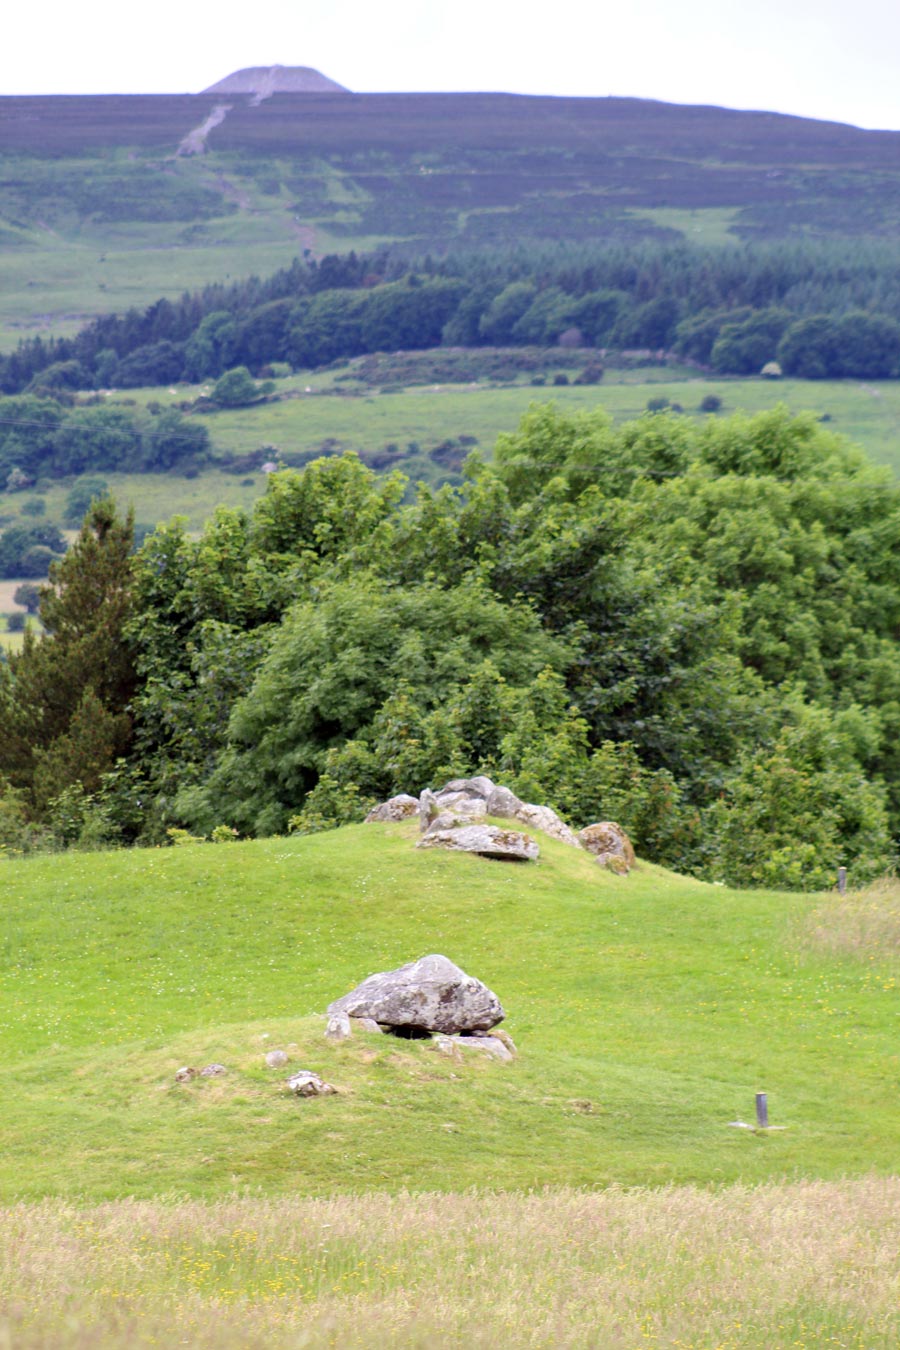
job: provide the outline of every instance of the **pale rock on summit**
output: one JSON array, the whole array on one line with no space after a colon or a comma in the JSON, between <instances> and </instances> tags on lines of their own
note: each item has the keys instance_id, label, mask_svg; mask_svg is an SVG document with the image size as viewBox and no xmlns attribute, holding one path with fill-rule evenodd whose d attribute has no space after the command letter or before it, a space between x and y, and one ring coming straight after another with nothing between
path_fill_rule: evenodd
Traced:
<instances>
[{"instance_id":1,"label":"pale rock on summit","mask_svg":"<svg viewBox=\"0 0 900 1350\"><path fill-rule=\"evenodd\" d=\"M223 94L230 95L251 94L261 101L277 93L349 93L347 89L315 69L308 67L275 66L244 68L234 72L201 92L205 94Z\"/></svg>"}]
</instances>

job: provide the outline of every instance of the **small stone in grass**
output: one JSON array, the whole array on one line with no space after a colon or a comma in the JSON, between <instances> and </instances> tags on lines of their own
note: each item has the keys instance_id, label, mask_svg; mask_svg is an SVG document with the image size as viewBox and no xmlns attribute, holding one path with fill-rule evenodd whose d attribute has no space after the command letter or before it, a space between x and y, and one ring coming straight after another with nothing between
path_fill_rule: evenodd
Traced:
<instances>
[{"instance_id":1,"label":"small stone in grass","mask_svg":"<svg viewBox=\"0 0 900 1350\"><path fill-rule=\"evenodd\" d=\"M330 1084L323 1081L316 1073L306 1070L300 1070L286 1081L287 1087L296 1095L304 1097L310 1097L335 1094L337 1090Z\"/></svg>"}]
</instances>

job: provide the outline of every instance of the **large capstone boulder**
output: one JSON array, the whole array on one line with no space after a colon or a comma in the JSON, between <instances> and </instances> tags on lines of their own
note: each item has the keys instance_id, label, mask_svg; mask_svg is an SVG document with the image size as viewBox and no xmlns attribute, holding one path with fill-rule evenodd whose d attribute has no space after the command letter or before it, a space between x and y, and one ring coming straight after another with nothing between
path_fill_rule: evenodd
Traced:
<instances>
[{"instance_id":1,"label":"large capstone boulder","mask_svg":"<svg viewBox=\"0 0 900 1350\"><path fill-rule=\"evenodd\" d=\"M419 811L419 799L404 793L392 797L386 801L377 805L366 815L364 823L369 823L385 821L390 822L396 822L416 815Z\"/></svg>"},{"instance_id":2,"label":"large capstone boulder","mask_svg":"<svg viewBox=\"0 0 900 1350\"><path fill-rule=\"evenodd\" d=\"M582 846L595 856L597 863L621 875L627 874L635 864L635 851L627 834L615 821L593 823L579 832L578 839Z\"/></svg>"},{"instance_id":3,"label":"large capstone boulder","mask_svg":"<svg viewBox=\"0 0 900 1350\"><path fill-rule=\"evenodd\" d=\"M352 1018L371 1018L381 1026L452 1035L461 1032L487 1032L504 1018L504 1011L495 994L479 980L469 976L444 955L432 954L392 971L372 975L354 990L331 1003L327 1010L330 1018L344 1014Z\"/></svg>"},{"instance_id":4,"label":"large capstone boulder","mask_svg":"<svg viewBox=\"0 0 900 1350\"><path fill-rule=\"evenodd\" d=\"M416 848L440 848L471 853L487 858L508 861L536 861L539 856L539 847L529 835L500 827L483 824L456 824L452 822L444 826L440 815L435 822L418 840Z\"/></svg>"}]
</instances>

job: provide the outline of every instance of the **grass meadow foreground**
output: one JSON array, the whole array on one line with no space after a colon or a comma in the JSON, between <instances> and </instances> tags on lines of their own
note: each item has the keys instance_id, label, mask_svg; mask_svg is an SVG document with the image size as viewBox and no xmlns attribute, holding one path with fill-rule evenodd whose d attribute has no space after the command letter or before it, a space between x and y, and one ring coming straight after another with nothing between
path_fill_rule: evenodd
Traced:
<instances>
[{"instance_id":1,"label":"grass meadow foreground","mask_svg":"<svg viewBox=\"0 0 900 1350\"><path fill-rule=\"evenodd\" d=\"M18 1347L112 1347L189 1345L199 1347L430 1347L664 1347L745 1350L766 1346L892 1348L898 1343L897 1252L900 1241L900 1181L869 1178L839 1183L807 1182L714 1190L685 1187L594 1192L562 1189L527 1194L469 1193L173 1203L122 1201L84 1208L52 1201L2 1211L0 1344Z\"/></svg>"},{"instance_id":2,"label":"grass meadow foreground","mask_svg":"<svg viewBox=\"0 0 900 1350\"><path fill-rule=\"evenodd\" d=\"M2 862L0 1025L0 1345L419 1346L894 1346L900 1339L900 1188L896 991L900 890L890 884L851 898L729 891L644 865L626 879L603 872L586 856L543 838L541 862L524 867L414 849L414 827L359 826L312 837L102 854L40 857ZM336 1047L324 1042L322 1011L363 976L441 950L500 994L520 1057L512 1064L437 1054L430 1043L361 1034ZM338 1087L338 1096L304 1101L284 1091L283 1078L297 1067L313 1068ZM772 1131L734 1129L731 1122L752 1120L754 1091L768 1091ZM223 1062L226 1077L175 1084L176 1068ZM288 1071L266 1068L265 1051L281 1046L292 1056Z\"/></svg>"}]
</instances>

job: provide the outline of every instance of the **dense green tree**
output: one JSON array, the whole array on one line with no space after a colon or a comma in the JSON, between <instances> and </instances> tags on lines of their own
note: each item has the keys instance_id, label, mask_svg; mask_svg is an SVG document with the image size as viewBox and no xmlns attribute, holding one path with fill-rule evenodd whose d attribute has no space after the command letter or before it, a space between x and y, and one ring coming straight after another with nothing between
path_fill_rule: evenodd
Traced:
<instances>
[{"instance_id":1,"label":"dense green tree","mask_svg":"<svg viewBox=\"0 0 900 1350\"><path fill-rule=\"evenodd\" d=\"M806 379L823 379L836 372L840 362L840 340L836 322L828 315L817 315L799 320L789 326L778 345L776 356L784 374Z\"/></svg>"},{"instance_id":2,"label":"dense green tree","mask_svg":"<svg viewBox=\"0 0 900 1350\"><path fill-rule=\"evenodd\" d=\"M792 317L789 311L775 307L756 311L744 319L723 324L711 349L709 361L716 372L735 374L758 374L767 362L773 360L781 338L791 322Z\"/></svg>"},{"instance_id":3,"label":"dense green tree","mask_svg":"<svg viewBox=\"0 0 900 1350\"><path fill-rule=\"evenodd\" d=\"M237 322L228 311L216 310L204 317L185 345L184 364L184 377L193 380L201 380L205 378L215 378L234 366L237 346L236 339Z\"/></svg>"},{"instance_id":4,"label":"dense green tree","mask_svg":"<svg viewBox=\"0 0 900 1350\"><path fill-rule=\"evenodd\" d=\"M77 408L68 413L52 435L49 465L53 473L63 475L102 471L128 472L140 464L141 438L135 419L127 408L106 406Z\"/></svg>"},{"instance_id":5,"label":"dense green tree","mask_svg":"<svg viewBox=\"0 0 900 1350\"><path fill-rule=\"evenodd\" d=\"M448 279L424 280L412 274L404 282L375 289L370 294L362 315L361 336L365 351L426 348L439 345L444 327L458 306L464 290L463 282Z\"/></svg>"},{"instance_id":6,"label":"dense green tree","mask_svg":"<svg viewBox=\"0 0 900 1350\"><path fill-rule=\"evenodd\" d=\"M354 291L327 291L301 301L293 308L286 345L286 358L296 367L311 367L327 363L339 357L351 357L366 351L362 333L362 323L368 304L368 294Z\"/></svg>"},{"instance_id":7,"label":"dense green tree","mask_svg":"<svg viewBox=\"0 0 900 1350\"><path fill-rule=\"evenodd\" d=\"M532 282L517 281L509 284L496 296L481 317L479 324L479 334L482 341L495 345L508 345L514 341L513 334L516 325L536 299L536 288Z\"/></svg>"},{"instance_id":8,"label":"dense green tree","mask_svg":"<svg viewBox=\"0 0 900 1350\"><path fill-rule=\"evenodd\" d=\"M135 683L129 646L122 640L131 604L131 520L120 521L111 499L95 502L66 558L53 565L50 582L41 592L41 617L46 635L38 637L27 631L21 652L12 656L0 675L0 778L25 793L31 810L39 816L59 793L78 782L89 792L98 786L103 773L127 747L130 733L129 706Z\"/></svg>"},{"instance_id":9,"label":"dense green tree","mask_svg":"<svg viewBox=\"0 0 900 1350\"><path fill-rule=\"evenodd\" d=\"M322 585L315 601L302 601L288 611L249 693L235 705L229 725L229 746L204 791L181 794L180 806L187 818L202 826L215 814L241 829L265 833L282 829L318 780L327 751L364 731L397 684L404 682L428 708L440 705L448 692L468 680L488 654L500 677L525 682L549 661L562 662L565 649L545 633L529 608L499 602L475 580L449 590L431 584L397 589L371 575L360 574L350 581Z\"/></svg>"},{"instance_id":10,"label":"dense green tree","mask_svg":"<svg viewBox=\"0 0 900 1350\"><path fill-rule=\"evenodd\" d=\"M575 304L574 299L557 287L548 287L538 293L527 309L512 327L511 336L515 342L537 345L553 345L563 331L570 327L576 322L574 318Z\"/></svg>"},{"instance_id":11,"label":"dense green tree","mask_svg":"<svg viewBox=\"0 0 900 1350\"><path fill-rule=\"evenodd\" d=\"M246 367L242 365L229 370L218 379L212 392L213 400L225 407L242 406L257 401L260 396L260 388Z\"/></svg>"},{"instance_id":12,"label":"dense green tree","mask_svg":"<svg viewBox=\"0 0 900 1350\"><path fill-rule=\"evenodd\" d=\"M0 534L0 578L46 577L48 564L54 557L63 553L66 546L65 541L57 526L49 522L42 522L38 524L10 526ZM39 564L36 555L38 550L42 550Z\"/></svg>"},{"instance_id":13,"label":"dense green tree","mask_svg":"<svg viewBox=\"0 0 900 1350\"><path fill-rule=\"evenodd\" d=\"M67 494L63 512L64 522L71 527L79 527L93 501L102 498L108 494L108 482L98 475L87 475L76 480Z\"/></svg>"},{"instance_id":14,"label":"dense green tree","mask_svg":"<svg viewBox=\"0 0 900 1350\"><path fill-rule=\"evenodd\" d=\"M185 365L185 344L164 340L137 348L117 363L115 374L116 384L124 389L172 383L182 378Z\"/></svg>"},{"instance_id":15,"label":"dense green tree","mask_svg":"<svg viewBox=\"0 0 900 1350\"><path fill-rule=\"evenodd\" d=\"M146 419L141 425L141 470L147 472L165 472L175 465L200 462L208 453L210 446L210 437L207 427L197 418L186 417L176 409L168 408Z\"/></svg>"}]
</instances>

